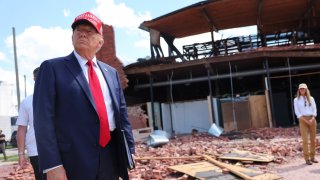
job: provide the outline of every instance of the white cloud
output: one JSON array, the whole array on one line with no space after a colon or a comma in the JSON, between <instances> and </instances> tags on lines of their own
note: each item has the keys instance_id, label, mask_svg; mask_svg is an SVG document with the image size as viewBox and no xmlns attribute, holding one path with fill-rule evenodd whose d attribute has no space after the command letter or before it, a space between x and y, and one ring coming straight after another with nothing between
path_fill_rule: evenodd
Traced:
<instances>
[{"instance_id":1,"label":"white cloud","mask_svg":"<svg viewBox=\"0 0 320 180\"><path fill-rule=\"evenodd\" d=\"M131 8L130 8L124 3L115 4L113 0L97 0L97 8L94 9L95 14L100 15L101 20L105 23L113 26L119 28L132 28L137 29L142 21L151 19L151 17L150 12L138 13L137 13Z\"/></svg>"},{"instance_id":2,"label":"white cloud","mask_svg":"<svg viewBox=\"0 0 320 180\"><path fill-rule=\"evenodd\" d=\"M16 41L18 65L19 72L20 78L20 89L24 91L24 80L23 75L27 75L27 93L30 94L33 90L33 80L32 73L35 68L39 66L44 60L66 55L72 52L73 48L71 38L72 33L71 30L65 30L59 27L45 28L38 26L34 26L27 28L23 33L16 35ZM1 77L5 77L4 81L6 81L15 83L15 73L12 71L7 71L1 70L0 74L4 73L7 74ZM5 41L8 48L13 57L13 47L12 36L9 36Z\"/></svg>"},{"instance_id":3,"label":"white cloud","mask_svg":"<svg viewBox=\"0 0 320 180\"><path fill-rule=\"evenodd\" d=\"M142 30L138 28L143 21L152 19L149 11L141 12L137 12L133 9L129 7L124 3L115 4L114 0L96 0L97 6L96 8L92 10L95 14L97 14L102 21L106 24L111 25L115 28L115 31L120 28L125 30L128 36L135 37L138 39L140 39L135 42L129 41L126 43L133 43L129 44L138 51L144 50L147 47L149 47L149 34ZM116 42L117 45L120 42ZM133 48L132 51L136 51ZM135 59L137 58L132 58Z\"/></svg>"},{"instance_id":4,"label":"white cloud","mask_svg":"<svg viewBox=\"0 0 320 180\"><path fill-rule=\"evenodd\" d=\"M0 61L6 60L5 59L5 54L1 52L0 53Z\"/></svg>"},{"instance_id":5,"label":"white cloud","mask_svg":"<svg viewBox=\"0 0 320 180\"><path fill-rule=\"evenodd\" d=\"M138 41L137 40L134 44L134 47L146 49L144 48L150 48L150 40L147 38L143 38L145 39L142 39Z\"/></svg>"},{"instance_id":6,"label":"white cloud","mask_svg":"<svg viewBox=\"0 0 320 180\"><path fill-rule=\"evenodd\" d=\"M70 10L68 9L64 9L63 12L64 16L66 17L70 16Z\"/></svg>"},{"instance_id":7,"label":"white cloud","mask_svg":"<svg viewBox=\"0 0 320 180\"><path fill-rule=\"evenodd\" d=\"M66 55L72 51L71 33L72 34L71 30L64 30L59 27L47 28L43 28L39 26L33 26L28 28L23 32L16 37L16 42L18 61L19 66L22 72L26 73L29 72L32 72L34 68L40 65L42 61L59 56ZM13 49L12 46L12 35L6 39L6 43L9 49Z\"/></svg>"},{"instance_id":8,"label":"white cloud","mask_svg":"<svg viewBox=\"0 0 320 180\"><path fill-rule=\"evenodd\" d=\"M4 53L0 52L0 60L3 60L5 57Z\"/></svg>"},{"instance_id":9,"label":"white cloud","mask_svg":"<svg viewBox=\"0 0 320 180\"><path fill-rule=\"evenodd\" d=\"M13 58L13 57L12 55L12 59L8 59L7 54L3 52L0 52L0 62L1 64L0 65L4 65L13 64L14 63Z\"/></svg>"}]
</instances>

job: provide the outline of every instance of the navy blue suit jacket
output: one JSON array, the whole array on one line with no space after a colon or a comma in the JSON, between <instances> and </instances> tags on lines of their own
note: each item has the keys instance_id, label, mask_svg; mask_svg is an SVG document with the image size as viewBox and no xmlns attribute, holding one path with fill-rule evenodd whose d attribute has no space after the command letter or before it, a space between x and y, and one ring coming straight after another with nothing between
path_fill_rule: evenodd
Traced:
<instances>
[{"instance_id":1,"label":"navy blue suit jacket","mask_svg":"<svg viewBox=\"0 0 320 180\"><path fill-rule=\"evenodd\" d=\"M69 56L47 60L42 63L36 80L33 99L34 115L34 125L41 171L47 169L60 165L65 167L68 176L73 177L72 179L83 179L87 180L94 179L94 177L99 165L99 121L93 98L90 91L88 83L76 58L73 52ZM134 142L130 123L127 116L126 105L118 74L116 70L103 62L96 61L101 70L107 83L111 96L116 126L116 130L121 134L119 130L123 129L130 148L131 153L134 153ZM127 170L124 164L124 159L121 159L120 168L126 170L122 172L127 174ZM120 137L116 140L123 141Z\"/></svg>"}]
</instances>

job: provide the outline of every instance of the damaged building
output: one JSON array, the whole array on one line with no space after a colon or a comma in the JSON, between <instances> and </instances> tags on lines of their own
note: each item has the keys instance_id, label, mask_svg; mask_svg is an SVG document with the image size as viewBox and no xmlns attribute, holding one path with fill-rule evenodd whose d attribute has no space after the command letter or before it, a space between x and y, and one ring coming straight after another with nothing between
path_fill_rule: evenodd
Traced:
<instances>
[{"instance_id":1,"label":"damaged building","mask_svg":"<svg viewBox=\"0 0 320 180\"><path fill-rule=\"evenodd\" d=\"M200 2L167 14L149 21L145 21L140 25L141 29L150 32L150 39L151 59L146 60L142 59L125 67L125 72L129 81L128 86L125 90L125 95L129 106L142 105L149 115L148 126L177 134L189 133L193 130L207 132L212 123L216 123L227 131L264 127L286 127L298 124L293 109L293 100L299 83L307 83L319 108L320 92L319 80L320 56L320 1L314 0L245 0L241 1L233 0L209 0ZM247 26L257 26L257 34L246 36L234 36L218 40L214 38L213 32L234 28L246 27ZM205 42L196 42L184 45L181 52L174 44L174 40L200 34L209 32L212 37ZM160 45L160 39L164 40L168 47L168 56L164 56L165 49Z\"/></svg>"}]
</instances>

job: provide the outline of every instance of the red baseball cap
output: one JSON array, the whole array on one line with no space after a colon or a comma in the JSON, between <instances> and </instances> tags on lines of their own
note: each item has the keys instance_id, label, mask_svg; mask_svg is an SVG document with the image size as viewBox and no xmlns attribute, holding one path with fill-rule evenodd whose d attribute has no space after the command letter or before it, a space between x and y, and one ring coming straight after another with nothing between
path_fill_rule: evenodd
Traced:
<instances>
[{"instance_id":1,"label":"red baseball cap","mask_svg":"<svg viewBox=\"0 0 320 180\"><path fill-rule=\"evenodd\" d=\"M97 31L98 33L102 35L102 27L103 23L100 19L90 12L86 12L82 14L81 14L75 18L75 19L71 26L73 30L74 30L77 25L87 23L91 24Z\"/></svg>"}]
</instances>

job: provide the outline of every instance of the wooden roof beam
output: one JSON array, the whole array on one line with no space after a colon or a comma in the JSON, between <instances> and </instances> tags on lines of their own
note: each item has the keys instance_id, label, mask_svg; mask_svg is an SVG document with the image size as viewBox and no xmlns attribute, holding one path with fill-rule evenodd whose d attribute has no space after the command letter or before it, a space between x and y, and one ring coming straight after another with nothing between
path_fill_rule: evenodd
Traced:
<instances>
[{"instance_id":1,"label":"wooden roof beam","mask_svg":"<svg viewBox=\"0 0 320 180\"><path fill-rule=\"evenodd\" d=\"M210 31L213 32L211 31L216 31L217 32L218 31L212 20L209 15L205 7L202 7L201 10L202 13L206 19L209 25Z\"/></svg>"},{"instance_id":2,"label":"wooden roof beam","mask_svg":"<svg viewBox=\"0 0 320 180\"><path fill-rule=\"evenodd\" d=\"M261 20L263 5L263 0L256 0L258 1L257 12L257 30L258 34L260 37L263 48L264 47L266 46L265 36L264 32L265 33L263 30L263 25Z\"/></svg>"},{"instance_id":3,"label":"wooden roof beam","mask_svg":"<svg viewBox=\"0 0 320 180\"><path fill-rule=\"evenodd\" d=\"M263 0L256 0L258 1L257 14L257 24L258 30L261 30L262 29L261 18L262 11L263 5Z\"/></svg>"}]
</instances>

